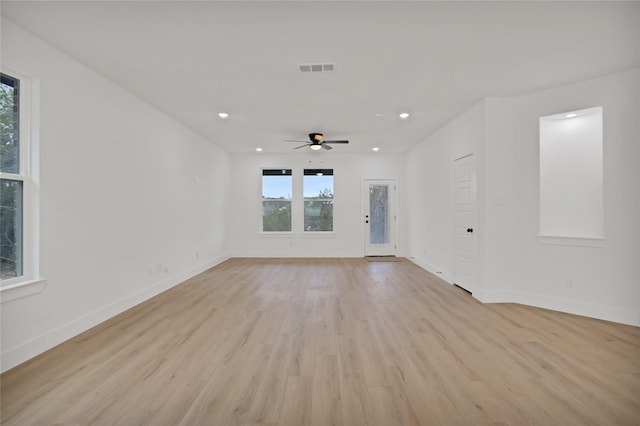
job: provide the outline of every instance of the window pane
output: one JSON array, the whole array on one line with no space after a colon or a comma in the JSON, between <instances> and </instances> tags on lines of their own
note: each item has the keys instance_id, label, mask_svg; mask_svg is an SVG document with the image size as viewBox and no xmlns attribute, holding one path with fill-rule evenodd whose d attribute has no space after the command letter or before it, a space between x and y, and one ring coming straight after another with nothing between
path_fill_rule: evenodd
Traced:
<instances>
[{"instance_id":1,"label":"window pane","mask_svg":"<svg viewBox=\"0 0 640 426\"><path fill-rule=\"evenodd\" d=\"M389 243L389 229L390 225L389 216L389 189L388 185L370 185L370 197L369 201L370 207L370 244L385 244Z\"/></svg>"},{"instance_id":2,"label":"window pane","mask_svg":"<svg viewBox=\"0 0 640 426\"><path fill-rule=\"evenodd\" d=\"M22 262L22 182L4 179L0 180L0 278L5 279L17 277L23 275Z\"/></svg>"},{"instance_id":3,"label":"window pane","mask_svg":"<svg viewBox=\"0 0 640 426\"><path fill-rule=\"evenodd\" d=\"M0 81L0 172L19 174L19 83L18 80L2 74Z\"/></svg>"},{"instance_id":4,"label":"window pane","mask_svg":"<svg viewBox=\"0 0 640 426\"><path fill-rule=\"evenodd\" d=\"M311 232L324 232L333 231L333 193L334 187L333 170L329 169L317 170L305 169L303 181L304 209L304 231Z\"/></svg>"},{"instance_id":5,"label":"window pane","mask_svg":"<svg viewBox=\"0 0 640 426\"><path fill-rule=\"evenodd\" d=\"M283 200L263 200L263 232L291 232L291 202Z\"/></svg>"},{"instance_id":6,"label":"window pane","mask_svg":"<svg viewBox=\"0 0 640 426\"><path fill-rule=\"evenodd\" d=\"M263 170L262 185L262 225L263 232L291 232L291 210L292 174L290 169L283 169L281 170Z\"/></svg>"}]
</instances>

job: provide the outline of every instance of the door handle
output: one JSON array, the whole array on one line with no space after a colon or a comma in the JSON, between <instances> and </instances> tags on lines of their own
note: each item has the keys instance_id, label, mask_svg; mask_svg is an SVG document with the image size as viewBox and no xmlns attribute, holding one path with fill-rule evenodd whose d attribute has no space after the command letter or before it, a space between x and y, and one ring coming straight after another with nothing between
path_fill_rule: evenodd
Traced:
<instances>
[{"instance_id":1,"label":"door handle","mask_svg":"<svg viewBox=\"0 0 640 426\"><path fill-rule=\"evenodd\" d=\"M469 233L473 233L473 228L467 228L466 232Z\"/></svg>"}]
</instances>

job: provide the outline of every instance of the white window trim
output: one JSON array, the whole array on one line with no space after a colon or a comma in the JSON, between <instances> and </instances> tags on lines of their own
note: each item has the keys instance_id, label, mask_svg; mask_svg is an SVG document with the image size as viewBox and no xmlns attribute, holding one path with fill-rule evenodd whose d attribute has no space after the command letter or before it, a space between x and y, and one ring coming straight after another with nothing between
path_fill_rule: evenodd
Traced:
<instances>
[{"instance_id":1,"label":"white window trim","mask_svg":"<svg viewBox=\"0 0 640 426\"><path fill-rule=\"evenodd\" d=\"M20 121L20 174L0 173L0 178L23 181L23 239L22 244L23 276L0 281L0 299L1 303L41 291L44 287L43 279L40 275L39 264L39 186L39 131L40 117L39 80L12 69L3 66L1 70L4 74L20 80L20 103L19 107Z\"/></svg>"},{"instance_id":2,"label":"white window trim","mask_svg":"<svg viewBox=\"0 0 640 426\"><path fill-rule=\"evenodd\" d=\"M262 238L263 237L272 238L270 237L283 238L292 237L294 234L294 216L295 212L294 203L294 194L293 194L295 183L294 177L295 173L295 170L293 166L279 167L265 166L260 168L260 194L259 198L260 208L260 212L258 228L258 236ZM292 184L292 191L291 198L288 200L291 204L291 231L263 231L263 218L262 214L264 201L262 190L262 185L263 171L265 170L291 170Z\"/></svg>"},{"instance_id":3,"label":"white window trim","mask_svg":"<svg viewBox=\"0 0 640 426\"><path fill-rule=\"evenodd\" d=\"M302 236L307 237L335 237L335 217L332 213L332 231L307 231L304 227L304 223L301 233ZM302 196L303 224L304 222L304 204L306 201L310 201L321 200L319 199L304 198L304 172L307 168L306 166L302 171ZM328 169L332 170L333 183L332 192L332 197L330 200L335 204L335 172L333 167L322 167L322 169ZM328 200L327 198L322 200Z\"/></svg>"},{"instance_id":4,"label":"white window trim","mask_svg":"<svg viewBox=\"0 0 640 426\"><path fill-rule=\"evenodd\" d=\"M305 231L300 235L304 238L334 238L336 237L335 226L333 231Z\"/></svg>"},{"instance_id":5,"label":"white window trim","mask_svg":"<svg viewBox=\"0 0 640 426\"><path fill-rule=\"evenodd\" d=\"M271 238L290 238L294 236L294 233L291 231L260 231L258 236L262 238L262 237Z\"/></svg>"}]
</instances>

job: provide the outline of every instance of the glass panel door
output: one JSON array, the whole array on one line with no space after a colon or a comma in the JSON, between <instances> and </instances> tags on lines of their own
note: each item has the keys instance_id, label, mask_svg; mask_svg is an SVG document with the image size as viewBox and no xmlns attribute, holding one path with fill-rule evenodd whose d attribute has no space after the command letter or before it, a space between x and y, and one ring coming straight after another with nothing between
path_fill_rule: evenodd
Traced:
<instances>
[{"instance_id":1,"label":"glass panel door","mask_svg":"<svg viewBox=\"0 0 640 426\"><path fill-rule=\"evenodd\" d=\"M369 231L370 244L389 244L389 185L381 185L371 184L369 188L370 224Z\"/></svg>"},{"instance_id":2,"label":"glass panel door","mask_svg":"<svg viewBox=\"0 0 640 426\"><path fill-rule=\"evenodd\" d=\"M395 180L365 180L363 189L364 199L365 247L365 256L380 256L395 255L396 248L394 235L395 231Z\"/></svg>"}]
</instances>

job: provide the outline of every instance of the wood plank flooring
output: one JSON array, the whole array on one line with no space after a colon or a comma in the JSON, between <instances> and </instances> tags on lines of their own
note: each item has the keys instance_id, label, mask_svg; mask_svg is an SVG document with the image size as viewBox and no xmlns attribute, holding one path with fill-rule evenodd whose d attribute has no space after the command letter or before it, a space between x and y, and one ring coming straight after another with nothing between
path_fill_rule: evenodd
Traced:
<instances>
[{"instance_id":1,"label":"wood plank flooring","mask_svg":"<svg viewBox=\"0 0 640 426\"><path fill-rule=\"evenodd\" d=\"M298 425L524 425L640 425L640 328L617 324L512 304L483 305L456 287L446 284L409 262L370 263L362 259L232 259L84 333L1 376L1 421L2 425Z\"/></svg>"}]
</instances>

